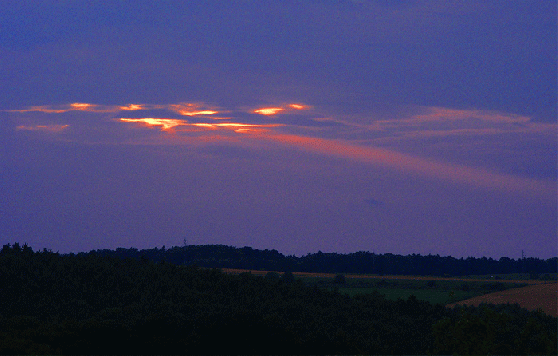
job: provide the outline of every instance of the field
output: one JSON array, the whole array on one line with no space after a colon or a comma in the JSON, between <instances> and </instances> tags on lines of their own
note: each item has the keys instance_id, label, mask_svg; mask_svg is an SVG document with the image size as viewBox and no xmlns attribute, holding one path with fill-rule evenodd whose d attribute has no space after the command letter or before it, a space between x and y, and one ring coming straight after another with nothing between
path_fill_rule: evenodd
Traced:
<instances>
[{"instance_id":1,"label":"field","mask_svg":"<svg viewBox=\"0 0 558 356\"><path fill-rule=\"evenodd\" d=\"M344 274L344 282L335 281L336 274L322 273L293 272L294 277L309 285L316 285L321 288L338 290L339 292L353 296L359 294L372 293L376 291L390 300L395 300L399 298L406 299L412 295L419 299L435 304L450 304L462 301L468 301L486 295L496 295L504 292L502 299L493 298L493 303L516 303L512 299L508 300L505 296L513 296L511 292L521 290L527 286L532 287L543 286L541 290L546 286L545 281L521 279L519 275L508 276L502 275L497 279L491 276L479 276L475 278L467 277L462 278L421 276L389 276ZM222 269L227 273L238 274L247 272L255 275L264 276L269 272L265 271L230 269ZM554 303L556 300L556 294L554 294ZM504 279L510 277L518 279ZM550 309L542 308L546 311Z\"/></svg>"},{"instance_id":2,"label":"field","mask_svg":"<svg viewBox=\"0 0 558 356\"><path fill-rule=\"evenodd\" d=\"M0 254L0 354L141 354L451 354L556 354L556 319L543 313L506 305L458 310L446 307L446 302L518 286L514 283L417 277L296 274L271 272L226 271L240 275L229 275L216 269L175 265L167 262L153 263L146 259L125 259L100 256L96 253L63 255L46 251L37 253L7 246ZM371 293L351 298L346 294ZM521 284L530 287L545 287L544 283L535 285ZM409 295L436 303L418 301ZM526 289L527 295L532 296L534 291ZM216 334L221 342L215 342Z\"/></svg>"},{"instance_id":3,"label":"field","mask_svg":"<svg viewBox=\"0 0 558 356\"><path fill-rule=\"evenodd\" d=\"M391 275L373 275L351 274L344 274L345 278L356 279L372 279L409 280L442 281L482 282L513 283L536 284L544 284L549 282L542 280L534 280L526 279L525 274L494 275L495 279L488 275L484 276L447 277L425 276L413 276ZM245 273L250 273L254 275L264 276L271 271L222 268L221 270L226 273L236 274ZM334 278L337 274L331 273L292 272L297 277L313 277ZM285 272L277 272L276 273L282 274Z\"/></svg>"},{"instance_id":4,"label":"field","mask_svg":"<svg viewBox=\"0 0 558 356\"><path fill-rule=\"evenodd\" d=\"M470 299L447 305L452 307L458 304L472 305L477 306L482 303L491 303L495 304L510 303L512 304L517 303L522 307L531 310L535 310L540 309L547 314L558 318L558 308L557 304L558 290L558 283L549 283L545 284L532 285L521 288L516 288L475 297Z\"/></svg>"}]
</instances>

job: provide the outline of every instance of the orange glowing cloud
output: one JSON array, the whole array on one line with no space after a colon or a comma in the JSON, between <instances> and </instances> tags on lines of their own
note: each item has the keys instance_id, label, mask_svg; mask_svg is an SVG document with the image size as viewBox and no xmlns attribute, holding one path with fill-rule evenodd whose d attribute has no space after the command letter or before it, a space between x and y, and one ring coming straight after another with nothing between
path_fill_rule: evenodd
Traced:
<instances>
[{"instance_id":1,"label":"orange glowing cloud","mask_svg":"<svg viewBox=\"0 0 558 356\"><path fill-rule=\"evenodd\" d=\"M271 116L281 112L288 112L294 110L306 110L310 109L310 107L302 104L296 104L292 103L294 104L289 104L281 106L275 107L268 107L256 109L252 111L252 112L257 114Z\"/></svg>"},{"instance_id":2,"label":"orange glowing cloud","mask_svg":"<svg viewBox=\"0 0 558 356\"><path fill-rule=\"evenodd\" d=\"M161 130L166 130L164 131L170 130L175 127L188 124L185 121L176 119L154 118L135 118L131 119L125 118L120 118L119 121L124 122L140 123L144 124L148 126L162 126Z\"/></svg>"},{"instance_id":3,"label":"orange glowing cloud","mask_svg":"<svg viewBox=\"0 0 558 356\"><path fill-rule=\"evenodd\" d=\"M264 115L274 115L279 112L283 111L285 109L278 107L271 107L269 108L262 108L254 110L253 112L257 114Z\"/></svg>"},{"instance_id":4,"label":"orange glowing cloud","mask_svg":"<svg viewBox=\"0 0 558 356\"><path fill-rule=\"evenodd\" d=\"M168 106L168 109L185 116L189 116L212 115L220 113L216 110L208 109L199 109L203 106L201 104L187 103L182 103L180 104L173 104Z\"/></svg>"},{"instance_id":5,"label":"orange glowing cloud","mask_svg":"<svg viewBox=\"0 0 558 356\"><path fill-rule=\"evenodd\" d=\"M77 110L83 110L85 111L95 106L95 105L90 104L86 103L73 103L69 105L74 109Z\"/></svg>"},{"instance_id":6,"label":"orange glowing cloud","mask_svg":"<svg viewBox=\"0 0 558 356\"><path fill-rule=\"evenodd\" d=\"M153 109L164 109L172 111L185 116L205 116L219 114L219 110L209 107L202 103L184 103L165 105L134 104L109 106L88 103L76 102L64 105L46 106L32 106L26 109L10 110L5 110L11 112L29 112L58 113L64 113L70 111L82 111L98 113L115 113L121 111L133 111ZM301 104L288 104L283 106L260 108L251 112L263 115L274 115L280 112L296 110L306 110L311 107Z\"/></svg>"},{"instance_id":7,"label":"orange glowing cloud","mask_svg":"<svg viewBox=\"0 0 558 356\"><path fill-rule=\"evenodd\" d=\"M69 107L68 111L72 110L75 111L82 111L98 113L113 113L122 110L122 108L118 106L104 106L95 104L85 103L73 103L69 105ZM127 110L132 110L128 108Z\"/></svg>"},{"instance_id":8,"label":"orange glowing cloud","mask_svg":"<svg viewBox=\"0 0 558 356\"><path fill-rule=\"evenodd\" d=\"M217 130L217 126L213 124L207 123L192 123L191 126L207 129L205 130Z\"/></svg>"},{"instance_id":9,"label":"orange glowing cloud","mask_svg":"<svg viewBox=\"0 0 558 356\"><path fill-rule=\"evenodd\" d=\"M265 125L259 124L253 124L233 123L223 123L219 124L215 124L215 126L234 130L235 132L242 133L252 132L252 131L256 132L261 132L266 129L269 128L281 126L283 125L278 124L269 124Z\"/></svg>"},{"instance_id":10,"label":"orange glowing cloud","mask_svg":"<svg viewBox=\"0 0 558 356\"><path fill-rule=\"evenodd\" d=\"M184 120L160 118L134 118L132 119L126 118L117 119L122 122L139 123L149 126L161 126L161 130L169 131L178 126L185 127L190 127L203 128L207 130L212 130L223 129L232 130L236 132L243 133L253 130L260 130L273 127L284 126L281 124L251 124L227 122L228 123L190 123Z\"/></svg>"},{"instance_id":11,"label":"orange glowing cloud","mask_svg":"<svg viewBox=\"0 0 558 356\"><path fill-rule=\"evenodd\" d=\"M298 110L306 110L310 109L310 107L305 105L297 104L289 104L288 106L293 109Z\"/></svg>"},{"instance_id":12,"label":"orange glowing cloud","mask_svg":"<svg viewBox=\"0 0 558 356\"><path fill-rule=\"evenodd\" d=\"M217 111L207 110L202 110L200 111L180 111L180 114L188 116L207 115L211 115L219 113Z\"/></svg>"},{"instance_id":13,"label":"orange glowing cloud","mask_svg":"<svg viewBox=\"0 0 558 356\"><path fill-rule=\"evenodd\" d=\"M145 110L146 108L144 105L130 104L127 106L121 106L117 107L121 110L128 111L142 110Z\"/></svg>"},{"instance_id":14,"label":"orange glowing cloud","mask_svg":"<svg viewBox=\"0 0 558 356\"><path fill-rule=\"evenodd\" d=\"M72 103L69 110L83 111L101 113L114 113L120 111L133 111L149 109L146 105L140 104L131 104L124 106L107 106L94 104L84 103Z\"/></svg>"}]
</instances>

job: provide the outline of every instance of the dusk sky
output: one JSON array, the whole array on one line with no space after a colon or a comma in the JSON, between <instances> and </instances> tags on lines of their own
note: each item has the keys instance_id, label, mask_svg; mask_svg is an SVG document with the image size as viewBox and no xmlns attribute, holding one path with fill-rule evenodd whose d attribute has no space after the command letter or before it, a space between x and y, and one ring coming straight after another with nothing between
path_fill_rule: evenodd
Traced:
<instances>
[{"instance_id":1,"label":"dusk sky","mask_svg":"<svg viewBox=\"0 0 558 356\"><path fill-rule=\"evenodd\" d=\"M369 251L379 253L501 257L557 257L557 3L553 0L515 1L268 0L206 1L0 1L0 243L26 242L34 249L46 248L65 253L104 248L148 248L189 244L220 244L277 250L285 254Z\"/></svg>"}]
</instances>

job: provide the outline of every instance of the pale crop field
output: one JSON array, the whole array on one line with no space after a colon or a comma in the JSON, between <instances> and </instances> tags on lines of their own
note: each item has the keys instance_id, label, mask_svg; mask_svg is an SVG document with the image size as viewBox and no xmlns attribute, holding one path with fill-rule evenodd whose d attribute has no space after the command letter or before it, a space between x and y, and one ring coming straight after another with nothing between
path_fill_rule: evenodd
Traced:
<instances>
[{"instance_id":1,"label":"pale crop field","mask_svg":"<svg viewBox=\"0 0 558 356\"><path fill-rule=\"evenodd\" d=\"M515 288L499 292L492 293L447 305L448 307L452 307L456 305L472 305L477 306L482 303L503 304L509 303L512 304L518 303L521 307L531 310L535 310L540 309L547 314L558 318L558 283L541 284L531 285L521 288Z\"/></svg>"}]
</instances>

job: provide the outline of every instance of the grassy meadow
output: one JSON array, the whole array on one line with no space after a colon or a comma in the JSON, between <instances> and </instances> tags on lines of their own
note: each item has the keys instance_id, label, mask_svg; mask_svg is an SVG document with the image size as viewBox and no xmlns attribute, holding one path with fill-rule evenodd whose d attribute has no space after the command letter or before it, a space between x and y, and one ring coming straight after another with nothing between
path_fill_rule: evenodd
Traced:
<instances>
[{"instance_id":1,"label":"grassy meadow","mask_svg":"<svg viewBox=\"0 0 558 356\"><path fill-rule=\"evenodd\" d=\"M421 276L392 276L339 274L294 272L294 277L307 285L332 290L351 296L369 294L376 292L382 295L389 300L406 299L413 295L419 300L435 304L449 304L496 292L516 288L524 287L531 284L545 283L546 278L537 280L529 279L530 274L524 273L489 275L474 275L455 278L448 278ZM269 273L276 273L278 272L258 271L253 270L248 272L257 276L264 276ZM225 272L236 274L249 271L245 270L224 269ZM551 282L557 274L549 274Z\"/></svg>"},{"instance_id":2,"label":"grassy meadow","mask_svg":"<svg viewBox=\"0 0 558 356\"><path fill-rule=\"evenodd\" d=\"M362 278L350 276L338 277L314 277L298 276L306 285L316 285L321 288L337 290L342 293L352 296L377 292L383 295L389 300L406 299L413 295L419 300L425 301L435 304L448 304L499 291L527 286L527 283L514 283L494 281L456 280L427 279L429 277L417 277L413 279L406 279L376 276L366 276Z\"/></svg>"}]
</instances>

